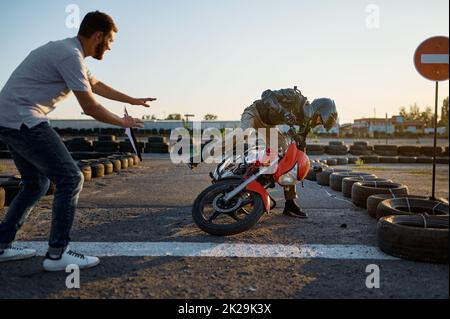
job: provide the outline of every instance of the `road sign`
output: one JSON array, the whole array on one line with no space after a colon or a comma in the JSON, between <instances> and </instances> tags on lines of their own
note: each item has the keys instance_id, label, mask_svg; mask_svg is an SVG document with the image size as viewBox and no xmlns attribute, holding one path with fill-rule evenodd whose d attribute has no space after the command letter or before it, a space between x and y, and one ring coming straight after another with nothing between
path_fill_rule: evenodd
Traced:
<instances>
[{"instance_id":1,"label":"road sign","mask_svg":"<svg viewBox=\"0 0 450 319\"><path fill-rule=\"evenodd\" d=\"M425 78L432 81L445 81L449 79L449 37L439 36L437 37L433 37L423 42L417 49L415 53L414 60L417 71Z\"/></svg>"}]
</instances>

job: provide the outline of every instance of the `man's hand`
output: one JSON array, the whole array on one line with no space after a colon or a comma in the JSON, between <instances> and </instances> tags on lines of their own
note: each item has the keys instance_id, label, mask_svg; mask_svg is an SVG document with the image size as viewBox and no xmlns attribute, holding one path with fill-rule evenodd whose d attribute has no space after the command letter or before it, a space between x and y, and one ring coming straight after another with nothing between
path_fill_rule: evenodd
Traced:
<instances>
[{"instance_id":1,"label":"man's hand","mask_svg":"<svg viewBox=\"0 0 450 319\"><path fill-rule=\"evenodd\" d=\"M157 100L158 99L154 98L148 97L150 98L133 98L130 103L132 105L140 105L146 107L150 107L150 103L149 105L148 102L152 102Z\"/></svg>"},{"instance_id":2,"label":"man's hand","mask_svg":"<svg viewBox=\"0 0 450 319\"><path fill-rule=\"evenodd\" d=\"M128 116L124 116L122 119L123 122L122 127L127 128L142 128L144 127L144 123L142 120Z\"/></svg>"}]
</instances>

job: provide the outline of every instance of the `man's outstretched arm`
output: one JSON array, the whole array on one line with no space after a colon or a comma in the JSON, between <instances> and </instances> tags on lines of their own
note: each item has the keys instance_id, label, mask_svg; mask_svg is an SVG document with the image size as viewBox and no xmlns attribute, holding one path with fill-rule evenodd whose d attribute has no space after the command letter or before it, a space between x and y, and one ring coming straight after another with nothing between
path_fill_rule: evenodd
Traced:
<instances>
[{"instance_id":1,"label":"man's outstretched arm","mask_svg":"<svg viewBox=\"0 0 450 319\"><path fill-rule=\"evenodd\" d=\"M150 98L135 98L131 97L112 88L102 82L95 79L91 76L90 81L93 93L94 93L108 99L133 105L141 105L147 107L151 107L148 103L156 100L156 98L148 97Z\"/></svg>"},{"instance_id":2,"label":"man's outstretched arm","mask_svg":"<svg viewBox=\"0 0 450 319\"><path fill-rule=\"evenodd\" d=\"M139 128L143 127L143 123L141 120L126 116L122 118L109 111L96 101L94 95L90 92L74 91L74 94L76 97L85 114L90 116L99 121L102 122L126 128L136 127Z\"/></svg>"}]
</instances>

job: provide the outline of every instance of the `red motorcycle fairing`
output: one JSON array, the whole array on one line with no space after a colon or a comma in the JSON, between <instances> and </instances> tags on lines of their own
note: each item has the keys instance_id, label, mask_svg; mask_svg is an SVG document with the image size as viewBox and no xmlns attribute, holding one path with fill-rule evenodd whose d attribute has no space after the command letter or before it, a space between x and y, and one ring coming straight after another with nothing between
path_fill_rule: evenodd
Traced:
<instances>
[{"instance_id":1,"label":"red motorcycle fairing","mask_svg":"<svg viewBox=\"0 0 450 319\"><path fill-rule=\"evenodd\" d=\"M246 188L246 190L254 192L259 194L260 195L267 213L270 212L271 206L271 198L269 194L265 188L259 183L256 181L251 182Z\"/></svg>"},{"instance_id":2,"label":"red motorcycle fairing","mask_svg":"<svg viewBox=\"0 0 450 319\"><path fill-rule=\"evenodd\" d=\"M291 144L282 160L278 164L277 172L273 175L276 181L283 175L287 173L293 169L297 163L298 169L297 176L298 180L304 180L308 173L310 168L310 161L307 155L303 152L299 150L295 144Z\"/></svg>"}]
</instances>

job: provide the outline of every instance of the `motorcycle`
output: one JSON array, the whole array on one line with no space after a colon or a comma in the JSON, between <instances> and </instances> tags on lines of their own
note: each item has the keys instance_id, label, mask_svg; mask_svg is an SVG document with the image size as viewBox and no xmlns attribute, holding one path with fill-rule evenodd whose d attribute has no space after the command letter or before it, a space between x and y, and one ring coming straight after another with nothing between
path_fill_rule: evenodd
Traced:
<instances>
[{"instance_id":1,"label":"motorcycle","mask_svg":"<svg viewBox=\"0 0 450 319\"><path fill-rule=\"evenodd\" d=\"M310 160L304 151L304 137L292 125L288 132L291 142L286 152L276 152L269 148L259 151L254 147L245 152L241 161L234 160L234 155L226 157L210 175L212 179L212 185L205 189L195 200L192 210L192 217L198 227L209 234L217 236L229 236L238 234L248 230L256 225L265 212L269 213L276 205L276 201L269 195L268 188L275 188L277 183L281 186L288 186L295 185L304 180L310 169Z\"/></svg>"}]
</instances>

